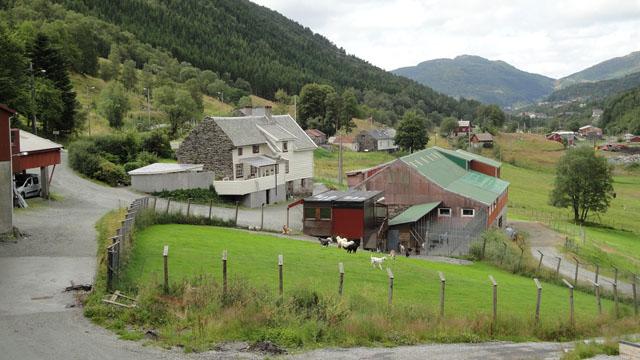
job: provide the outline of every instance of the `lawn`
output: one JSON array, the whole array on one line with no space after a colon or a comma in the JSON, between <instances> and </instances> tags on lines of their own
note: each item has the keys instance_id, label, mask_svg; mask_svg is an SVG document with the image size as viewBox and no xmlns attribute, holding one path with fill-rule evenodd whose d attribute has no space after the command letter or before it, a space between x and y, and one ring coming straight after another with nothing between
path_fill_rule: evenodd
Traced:
<instances>
[{"instance_id":1,"label":"lawn","mask_svg":"<svg viewBox=\"0 0 640 360\"><path fill-rule=\"evenodd\" d=\"M314 153L314 175L317 180L328 183L332 185L337 185L338 171L338 162L339 152L336 148L332 151L321 148L317 148ZM344 173L354 170L362 169L375 166L396 159L396 155L383 152L359 152L343 150L343 165ZM344 177L344 184L346 184L346 174Z\"/></svg>"},{"instance_id":2,"label":"lawn","mask_svg":"<svg viewBox=\"0 0 640 360\"><path fill-rule=\"evenodd\" d=\"M162 278L162 250L164 245L169 245L169 265L171 282L179 282L205 274L220 278L220 255L225 248L229 254L229 273L232 278L241 278L256 286L262 286L275 293L277 289L277 256L281 253L284 257L285 296L294 289L306 288L323 293L333 293L337 291L338 263L343 261L345 268L345 295L354 303L364 302L376 307L385 305L387 298L387 272L371 268L369 262L370 252L362 252L352 255L336 248L322 248L317 244L223 228L181 225L156 225L137 234L135 247L125 275L125 281L131 286ZM491 304L491 289L488 276L493 275L499 285L499 312L501 316L527 321L531 318L535 307L535 287L531 279L515 275L482 263L465 266L430 262L412 258L399 258L384 264L392 269L395 276L394 289L394 302L399 306L414 306L436 309L439 301L439 282L437 271L442 271L447 278L446 311L449 316L461 318L490 314ZM551 326L565 320L568 316L567 288L545 283L541 311L543 322ZM578 322L589 322L595 318L596 307L593 295L576 293L576 312ZM608 312L612 307L611 302L605 301L604 307Z\"/></svg>"}]
</instances>

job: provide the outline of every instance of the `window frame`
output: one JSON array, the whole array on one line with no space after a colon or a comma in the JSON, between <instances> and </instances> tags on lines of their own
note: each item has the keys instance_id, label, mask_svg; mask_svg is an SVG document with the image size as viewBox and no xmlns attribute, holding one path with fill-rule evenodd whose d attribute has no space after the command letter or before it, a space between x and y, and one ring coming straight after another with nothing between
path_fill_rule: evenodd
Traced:
<instances>
[{"instance_id":1,"label":"window frame","mask_svg":"<svg viewBox=\"0 0 640 360\"><path fill-rule=\"evenodd\" d=\"M306 220L317 220L318 216L318 208L316 207L307 207L309 208L304 208L303 213L303 219ZM308 212L310 212L313 211L313 217L310 217L308 216Z\"/></svg>"},{"instance_id":2,"label":"window frame","mask_svg":"<svg viewBox=\"0 0 640 360\"><path fill-rule=\"evenodd\" d=\"M475 209L471 208L462 208L460 212L461 217L466 218L470 218L475 217ZM471 215L465 215L465 211L471 211Z\"/></svg>"},{"instance_id":3,"label":"window frame","mask_svg":"<svg viewBox=\"0 0 640 360\"><path fill-rule=\"evenodd\" d=\"M243 147L238 147L237 150L237 155L239 156L243 156Z\"/></svg>"},{"instance_id":4,"label":"window frame","mask_svg":"<svg viewBox=\"0 0 640 360\"><path fill-rule=\"evenodd\" d=\"M260 146L258 145L252 145L252 153L255 154L259 154L260 152Z\"/></svg>"},{"instance_id":5,"label":"window frame","mask_svg":"<svg viewBox=\"0 0 640 360\"><path fill-rule=\"evenodd\" d=\"M283 143L283 152L288 152L288 143L289 142L285 141Z\"/></svg>"},{"instance_id":6,"label":"window frame","mask_svg":"<svg viewBox=\"0 0 640 360\"><path fill-rule=\"evenodd\" d=\"M244 178L244 167L242 163L239 163L235 165L235 177L236 179L240 178Z\"/></svg>"},{"instance_id":7,"label":"window frame","mask_svg":"<svg viewBox=\"0 0 640 360\"><path fill-rule=\"evenodd\" d=\"M331 220L332 218L332 209L329 207L320 207L318 212L318 216L319 220ZM323 217L323 209L325 212L328 211L328 217Z\"/></svg>"},{"instance_id":8,"label":"window frame","mask_svg":"<svg viewBox=\"0 0 640 360\"><path fill-rule=\"evenodd\" d=\"M438 217L451 217L452 215L452 210L453 209L444 207L442 208L438 208ZM442 212L443 210L447 210L448 212L447 214L443 214Z\"/></svg>"}]
</instances>

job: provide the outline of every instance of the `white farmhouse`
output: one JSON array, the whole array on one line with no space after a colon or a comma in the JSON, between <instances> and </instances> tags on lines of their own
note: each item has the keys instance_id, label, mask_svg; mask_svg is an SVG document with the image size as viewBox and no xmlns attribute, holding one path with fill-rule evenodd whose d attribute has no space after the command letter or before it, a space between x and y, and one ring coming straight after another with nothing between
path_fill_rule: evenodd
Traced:
<instances>
[{"instance_id":1,"label":"white farmhouse","mask_svg":"<svg viewBox=\"0 0 640 360\"><path fill-rule=\"evenodd\" d=\"M271 115L271 107L251 108L251 113L240 117L207 117L185 138L177 152L179 163L203 164L206 171L215 172L214 188L219 195L233 197L249 208L282 201L293 194L308 194L312 188L313 166L313 152L317 146L290 115Z\"/></svg>"}]
</instances>

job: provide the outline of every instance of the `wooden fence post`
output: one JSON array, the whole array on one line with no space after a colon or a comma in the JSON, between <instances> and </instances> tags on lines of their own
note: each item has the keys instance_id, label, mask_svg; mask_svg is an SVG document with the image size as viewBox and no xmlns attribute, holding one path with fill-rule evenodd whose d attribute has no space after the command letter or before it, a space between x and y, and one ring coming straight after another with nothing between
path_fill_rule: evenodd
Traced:
<instances>
[{"instance_id":1,"label":"wooden fence post","mask_svg":"<svg viewBox=\"0 0 640 360\"><path fill-rule=\"evenodd\" d=\"M602 308L600 294L600 285L596 282L590 280L590 281L594 286L596 301L599 316L602 312Z\"/></svg>"},{"instance_id":2,"label":"wooden fence post","mask_svg":"<svg viewBox=\"0 0 640 360\"><path fill-rule=\"evenodd\" d=\"M169 246L165 245L163 250L163 254L164 274L164 293L167 294L169 290L169 283L168 262L168 256Z\"/></svg>"},{"instance_id":3,"label":"wooden fence post","mask_svg":"<svg viewBox=\"0 0 640 360\"><path fill-rule=\"evenodd\" d=\"M210 200L209 207L208 219L211 220L212 216L212 210L213 200Z\"/></svg>"},{"instance_id":4,"label":"wooden fence post","mask_svg":"<svg viewBox=\"0 0 640 360\"><path fill-rule=\"evenodd\" d=\"M387 268L387 272L389 280L388 299L388 305L390 306L392 303L393 294L393 290L394 276L390 268Z\"/></svg>"},{"instance_id":5,"label":"wooden fence post","mask_svg":"<svg viewBox=\"0 0 640 360\"><path fill-rule=\"evenodd\" d=\"M594 282L595 284L599 284L598 279L599 281L599 271L600 269L599 264L596 264L595 278Z\"/></svg>"},{"instance_id":6,"label":"wooden fence post","mask_svg":"<svg viewBox=\"0 0 640 360\"><path fill-rule=\"evenodd\" d=\"M570 314L570 323L572 327L575 325L574 320L574 286L565 279L562 280L569 289L569 294Z\"/></svg>"},{"instance_id":7,"label":"wooden fence post","mask_svg":"<svg viewBox=\"0 0 640 360\"><path fill-rule=\"evenodd\" d=\"M171 198L170 196L167 200L167 204L165 213L168 214L170 209Z\"/></svg>"},{"instance_id":8,"label":"wooden fence post","mask_svg":"<svg viewBox=\"0 0 640 360\"><path fill-rule=\"evenodd\" d=\"M283 297L283 255L279 254L281 255L278 255L278 260L279 278L279 293L280 297Z\"/></svg>"},{"instance_id":9,"label":"wooden fence post","mask_svg":"<svg viewBox=\"0 0 640 360\"><path fill-rule=\"evenodd\" d=\"M619 308L618 289L617 282L613 282L615 283L612 283L614 299L614 304L615 314L616 318L619 317Z\"/></svg>"},{"instance_id":10,"label":"wooden fence post","mask_svg":"<svg viewBox=\"0 0 640 360\"><path fill-rule=\"evenodd\" d=\"M616 284L617 286L618 280L618 267L617 269L614 265L613 267L614 271L614 281Z\"/></svg>"},{"instance_id":11,"label":"wooden fence post","mask_svg":"<svg viewBox=\"0 0 640 360\"><path fill-rule=\"evenodd\" d=\"M446 280L443 273L439 271L438 273L440 280L441 285L440 292L440 314L441 318L444 318L445 302L445 292Z\"/></svg>"},{"instance_id":12,"label":"wooden fence post","mask_svg":"<svg viewBox=\"0 0 640 360\"><path fill-rule=\"evenodd\" d=\"M342 296L343 292L344 273L344 267L342 262L340 262L339 265L339 287L338 291L340 296Z\"/></svg>"},{"instance_id":13,"label":"wooden fence post","mask_svg":"<svg viewBox=\"0 0 640 360\"><path fill-rule=\"evenodd\" d=\"M540 272L542 263L543 261L544 254L539 250L538 251L539 255L540 253L540 258L538 266L538 272Z\"/></svg>"},{"instance_id":14,"label":"wooden fence post","mask_svg":"<svg viewBox=\"0 0 640 360\"><path fill-rule=\"evenodd\" d=\"M556 278L560 277L559 276L559 273L562 259L561 257L557 257L558 261L556 271Z\"/></svg>"},{"instance_id":15,"label":"wooden fence post","mask_svg":"<svg viewBox=\"0 0 640 360\"><path fill-rule=\"evenodd\" d=\"M286 223L287 229L289 229L289 225L290 213L290 209L291 208L287 207L286 219Z\"/></svg>"},{"instance_id":16,"label":"wooden fence post","mask_svg":"<svg viewBox=\"0 0 640 360\"><path fill-rule=\"evenodd\" d=\"M223 250L222 255L222 266L223 286L223 297L225 297L226 299L227 293L227 250Z\"/></svg>"},{"instance_id":17,"label":"wooden fence post","mask_svg":"<svg viewBox=\"0 0 640 360\"><path fill-rule=\"evenodd\" d=\"M234 220L234 224L237 228L238 224L238 220L239 206L239 201L236 201L235 216Z\"/></svg>"},{"instance_id":18,"label":"wooden fence post","mask_svg":"<svg viewBox=\"0 0 640 360\"><path fill-rule=\"evenodd\" d=\"M157 201L157 197L154 197L154 201L153 210L155 214L156 211Z\"/></svg>"},{"instance_id":19,"label":"wooden fence post","mask_svg":"<svg viewBox=\"0 0 640 360\"><path fill-rule=\"evenodd\" d=\"M632 274L633 278L632 285L633 301L634 307L634 315L637 316L638 316L638 310L637 291L637 276L636 274Z\"/></svg>"},{"instance_id":20,"label":"wooden fence post","mask_svg":"<svg viewBox=\"0 0 640 360\"><path fill-rule=\"evenodd\" d=\"M574 287L577 286L578 282L579 264L579 260L574 257L572 258L575 260L576 264L575 270L574 283L573 282Z\"/></svg>"},{"instance_id":21,"label":"wooden fence post","mask_svg":"<svg viewBox=\"0 0 640 360\"><path fill-rule=\"evenodd\" d=\"M534 277L534 281L537 289L537 296L535 314L535 321L536 325L539 324L540 318L541 297L542 293L542 287L538 279Z\"/></svg>"},{"instance_id":22,"label":"wooden fence post","mask_svg":"<svg viewBox=\"0 0 640 360\"><path fill-rule=\"evenodd\" d=\"M485 258L486 242L487 241L486 236L483 236L483 243L482 248L481 259L484 259Z\"/></svg>"},{"instance_id":23,"label":"wooden fence post","mask_svg":"<svg viewBox=\"0 0 640 360\"><path fill-rule=\"evenodd\" d=\"M261 223L260 228L261 232L263 230L264 220L264 208L265 204L263 202L261 205Z\"/></svg>"},{"instance_id":24,"label":"wooden fence post","mask_svg":"<svg viewBox=\"0 0 640 360\"><path fill-rule=\"evenodd\" d=\"M493 302L493 314L492 327L494 330L497 322L497 289L498 285L493 276L489 274L489 278L492 284Z\"/></svg>"},{"instance_id":25,"label":"wooden fence post","mask_svg":"<svg viewBox=\"0 0 640 360\"><path fill-rule=\"evenodd\" d=\"M189 198L188 199L187 209L186 216L189 217L190 213L191 204L192 200L193 199Z\"/></svg>"}]
</instances>

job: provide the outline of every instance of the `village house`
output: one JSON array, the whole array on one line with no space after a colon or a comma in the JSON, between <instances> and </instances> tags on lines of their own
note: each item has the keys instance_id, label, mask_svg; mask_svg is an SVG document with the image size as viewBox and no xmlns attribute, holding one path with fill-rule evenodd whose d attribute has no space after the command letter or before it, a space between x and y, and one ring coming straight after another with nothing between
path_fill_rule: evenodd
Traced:
<instances>
[{"instance_id":1,"label":"village house","mask_svg":"<svg viewBox=\"0 0 640 360\"><path fill-rule=\"evenodd\" d=\"M328 138L328 143L335 146L339 146L342 145L343 149L347 149L353 151L358 151L358 144L356 141L355 136L349 135L337 135Z\"/></svg>"},{"instance_id":2,"label":"village house","mask_svg":"<svg viewBox=\"0 0 640 360\"><path fill-rule=\"evenodd\" d=\"M562 143L565 139L568 145L573 145L576 143L577 139L575 132L571 131L567 131L559 130L546 135L546 139Z\"/></svg>"},{"instance_id":3,"label":"village house","mask_svg":"<svg viewBox=\"0 0 640 360\"><path fill-rule=\"evenodd\" d=\"M470 133L471 129L471 122L469 121L463 120L459 120L458 123L457 127L455 128L453 132L455 137L464 135L466 136Z\"/></svg>"},{"instance_id":4,"label":"village house","mask_svg":"<svg viewBox=\"0 0 640 360\"><path fill-rule=\"evenodd\" d=\"M596 139L601 139L603 135L603 132L601 128L593 126L594 125L587 125L580 127L578 131L579 135L585 138L591 139L595 138Z\"/></svg>"},{"instance_id":5,"label":"village house","mask_svg":"<svg viewBox=\"0 0 640 360\"><path fill-rule=\"evenodd\" d=\"M327 141L327 137L325 133L317 129L308 129L304 131L306 132L306 134L313 140L315 144L319 146L325 144Z\"/></svg>"},{"instance_id":6,"label":"village house","mask_svg":"<svg viewBox=\"0 0 640 360\"><path fill-rule=\"evenodd\" d=\"M493 136L489 133L484 132L486 133L472 134L470 140L472 144L475 148L483 147L485 148L489 148L493 147L493 140L494 142Z\"/></svg>"},{"instance_id":7,"label":"village house","mask_svg":"<svg viewBox=\"0 0 640 360\"><path fill-rule=\"evenodd\" d=\"M235 199L245 206L254 207L286 200L288 196L310 193L312 188L313 166L313 152L317 146L290 115L272 115L270 107L252 108L251 115L236 117L208 117L195 127L182 143L176 153L179 164L203 164L203 171L213 171L215 175L214 188L219 195Z\"/></svg>"},{"instance_id":8,"label":"village house","mask_svg":"<svg viewBox=\"0 0 640 360\"><path fill-rule=\"evenodd\" d=\"M399 244L418 252L446 255L466 253L471 242L485 230L491 227L503 227L506 223L507 204L509 183L500 178L501 163L491 159L461 150L456 151L433 147L411 154L382 165L375 171L368 169L363 172L352 171L346 176L360 180L352 189L362 191L382 191L384 195L383 203L387 206L388 215L386 225L388 229L386 237L369 238L364 244L364 248L397 249Z\"/></svg>"},{"instance_id":9,"label":"village house","mask_svg":"<svg viewBox=\"0 0 640 360\"><path fill-rule=\"evenodd\" d=\"M399 148L395 143L395 137L396 133L395 129L389 128L384 129L380 129L364 130L356 135L356 141L358 145L358 151L382 151L393 152Z\"/></svg>"}]
</instances>

